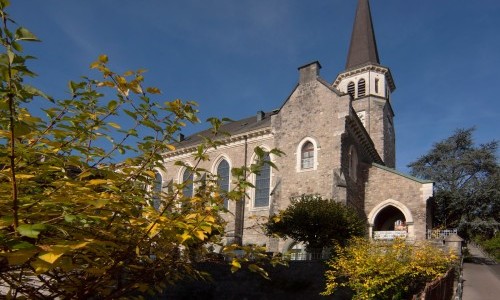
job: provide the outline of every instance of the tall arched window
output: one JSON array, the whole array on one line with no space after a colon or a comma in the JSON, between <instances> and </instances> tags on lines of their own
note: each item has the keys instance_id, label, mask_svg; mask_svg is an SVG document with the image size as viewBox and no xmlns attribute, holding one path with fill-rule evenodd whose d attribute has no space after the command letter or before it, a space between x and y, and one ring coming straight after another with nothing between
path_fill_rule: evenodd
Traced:
<instances>
[{"instance_id":1,"label":"tall arched window","mask_svg":"<svg viewBox=\"0 0 500 300\"><path fill-rule=\"evenodd\" d=\"M363 97L365 94L365 87L366 89L365 81L364 79L360 79L358 82L358 97Z\"/></svg>"},{"instance_id":2,"label":"tall arched window","mask_svg":"<svg viewBox=\"0 0 500 300\"><path fill-rule=\"evenodd\" d=\"M152 189L153 194L152 195L152 206L157 210L159 210L161 205L162 180L163 181L161 174L159 172L155 172L155 178Z\"/></svg>"},{"instance_id":3,"label":"tall arched window","mask_svg":"<svg viewBox=\"0 0 500 300\"><path fill-rule=\"evenodd\" d=\"M271 170L269 164L264 164L259 172L255 175L255 190L254 207L265 207L269 206L270 188L270 176ZM269 154L265 154L267 155L262 159L265 161L269 161L270 159Z\"/></svg>"},{"instance_id":4,"label":"tall arched window","mask_svg":"<svg viewBox=\"0 0 500 300\"><path fill-rule=\"evenodd\" d=\"M347 91L349 95L353 98L355 98L355 86L354 82L350 81L347 87Z\"/></svg>"},{"instance_id":5,"label":"tall arched window","mask_svg":"<svg viewBox=\"0 0 500 300\"><path fill-rule=\"evenodd\" d=\"M217 182L220 189L224 191L229 191L230 170L230 168L229 163L228 163L225 159L221 160L217 168L217 175L218 177ZM224 207L228 209L228 200L225 196L224 201Z\"/></svg>"},{"instance_id":6,"label":"tall arched window","mask_svg":"<svg viewBox=\"0 0 500 300\"><path fill-rule=\"evenodd\" d=\"M182 176L182 183L184 183L185 184L183 188L183 195L186 197L192 197L193 195L193 174L191 170L185 169Z\"/></svg>"},{"instance_id":7,"label":"tall arched window","mask_svg":"<svg viewBox=\"0 0 500 300\"><path fill-rule=\"evenodd\" d=\"M301 151L301 169L310 169L314 167L314 145L310 142L309 141L303 144Z\"/></svg>"},{"instance_id":8,"label":"tall arched window","mask_svg":"<svg viewBox=\"0 0 500 300\"><path fill-rule=\"evenodd\" d=\"M358 159L357 152L355 147L353 146L351 146L349 150L349 176L350 176L352 180L357 181L357 177Z\"/></svg>"}]
</instances>

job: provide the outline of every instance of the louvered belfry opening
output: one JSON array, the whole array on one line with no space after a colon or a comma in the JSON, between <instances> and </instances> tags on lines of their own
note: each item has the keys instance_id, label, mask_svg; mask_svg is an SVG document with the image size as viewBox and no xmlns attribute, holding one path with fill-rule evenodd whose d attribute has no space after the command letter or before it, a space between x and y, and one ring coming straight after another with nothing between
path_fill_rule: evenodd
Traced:
<instances>
[{"instance_id":1,"label":"louvered belfry opening","mask_svg":"<svg viewBox=\"0 0 500 300\"><path fill-rule=\"evenodd\" d=\"M358 83L358 97L362 97L365 96L365 88L366 86L365 81L364 79L360 79Z\"/></svg>"},{"instance_id":2,"label":"louvered belfry opening","mask_svg":"<svg viewBox=\"0 0 500 300\"><path fill-rule=\"evenodd\" d=\"M354 82L349 82L347 91L349 95L353 98L355 98L355 86Z\"/></svg>"}]
</instances>

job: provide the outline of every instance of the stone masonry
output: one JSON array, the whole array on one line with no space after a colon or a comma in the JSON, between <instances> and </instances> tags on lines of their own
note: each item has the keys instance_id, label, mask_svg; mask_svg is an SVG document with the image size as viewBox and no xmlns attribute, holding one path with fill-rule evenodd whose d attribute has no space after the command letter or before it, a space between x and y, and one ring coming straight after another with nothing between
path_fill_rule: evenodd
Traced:
<instances>
[{"instance_id":1,"label":"stone masonry","mask_svg":"<svg viewBox=\"0 0 500 300\"><path fill-rule=\"evenodd\" d=\"M229 137L215 137L224 141L225 145L212 149L207 153L210 159L198 165L216 175L220 161L226 160L231 168L250 165L255 159L253 148L260 147L267 150L278 148L286 154L281 157L270 156L278 169L270 170L269 195L256 206L254 189L249 190L243 205L243 216L238 212L241 204L229 203L228 212L222 216L228 221L226 243L241 240L243 244L266 245L269 251L285 252L295 245L295 241L278 241L267 237L257 225L288 206L291 199L305 194L318 195L356 208L360 215L366 218L370 239L381 233L391 237L391 232L402 233L410 239L424 239L431 220L427 203L432 194L433 184L398 172L394 169L396 156L394 119L395 115L391 103L395 85L389 68L382 66L379 61L368 0L359 0L346 67L331 84L320 76L321 64L316 61L299 67L298 82L280 108L271 112L259 112L252 117L224 124L221 129L230 133ZM179 160L193 166L196 148L202 140L200 136L210 136L210 131L204 131L180 140L176 150L165 154L167 173L161 173L164 186L168 183L182 183L184 168L175 164ZM255 177L249 176L248 180L257 185ZM240 224L244 229L241 233Z\"/></svg>"}]
</instances>

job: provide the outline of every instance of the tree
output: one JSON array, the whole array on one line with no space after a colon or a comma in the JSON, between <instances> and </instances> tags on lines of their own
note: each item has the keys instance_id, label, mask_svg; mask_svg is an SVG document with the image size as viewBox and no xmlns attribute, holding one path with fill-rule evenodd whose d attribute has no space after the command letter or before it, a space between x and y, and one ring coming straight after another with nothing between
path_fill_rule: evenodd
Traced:
<instances>
[{"instance_id":1,"label":"tree","mask_svg":"<svg viewBox=\"0 0 500 300\"><path fill-rule=\"evenodd\" d=\"M498 147L498 141L493 141L478 146L474 144L473 139L474 128L457 130L453 135L435 144L430 151L409 165L412 175L435 181L435 193L434 197L435 211L435 226L448 227L458 227L462 234L483 234L492 235L495 228L498 229L500 218L500 179L497 153Z\"/></svg>"},{"instance_id":2,"label":"tree","mask_svg":"<svg viewBox=\"0 0 500 300\"><path fill-rule=\"evenodd\" d=\"M320 249L331 246L335 243L345 244L350 237L355 236L361 236L365 234L366 228L366 223L358 214L354 209L332 200L323 199L317 196L304 195L297 199L291 199L291 204L277 215L272 217L266 225L267 232L271 235L276 235L283 238L291 238L297 241L305 243L308 249Z\"/></svg>"},{"instance_id":3,"label":"tree","mask_svg":"<svg viewBox=\"0 0 500 300\"><path fill-rule=\"evenodd\" d=\"M22 42L39 41L28 29L18 26L7 13L8 0L0 0L0 39L4 50L0 55L0 291L13 298L22 297L32 299L109 299L158 292L185 276L199 277L203 275L194 268L193 262L205 259L210 245L217 244L224 234L225 222L218 215L224 210L223 199L241 200L250 185L242 174L249 174L266 162L261 158L255 166L234 169L235 189L229 192L218 190L215 176L195 165L189 171L206 179L191 198L182 194L184 184L174 185L171 191L154 190L155 172L164 169L163 154L174 149L174 136L187 123L198 122L196 103L174 100L159 104L160 89L153 87L145 87L143 70L116 73L110 69L107 56L102 55L90 66L102 77L98 79L86 77L80 82L69 82L69 99L55 100L26 83L26 78L36 76L26 64L31 57L23 53ZM241 261L266 257L261 249L231 245L225 248L227 256L243 248L231 261L232 269L238 269ZM208 159L207 150L222 144L216 138L223 120L211 118L213 137L207 137L195 155L198 162ZM43 113L32 113L30 104L41 99L48 101ZM266 274L257 264L251 262L249 269ZM154 199L161 203L159 210L148 204ZM267 153L260 149L256 153L260 158Z\"/></svg>"},{"instance_id":4,"label":"tree","mask_svg":"<svg viewBox=\"0 0 500 300\"><path fill-rule=\"evenodd\" d=\"M366 299L409 299L412 295L417 293L429 282L445 274L457 259L456 255L446 253L434 246L425 243L413 245L409 244L404 240L396 240L392 242L379 242L371 241L361 238L353 238L346 247L337 246L335 250L336 254L328 263L329 268L326 272L327 284L324 295L332 294L338 287L349 287L355 294L353 299L357 300Z\"/></svg>"}]
</instances>

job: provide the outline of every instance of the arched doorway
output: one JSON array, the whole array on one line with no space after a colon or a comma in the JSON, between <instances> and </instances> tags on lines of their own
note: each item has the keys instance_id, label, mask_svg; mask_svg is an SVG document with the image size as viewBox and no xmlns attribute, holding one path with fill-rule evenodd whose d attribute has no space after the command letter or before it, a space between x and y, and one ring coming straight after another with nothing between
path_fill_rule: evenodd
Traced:
<instances>
[{"instance_id":1,"label":"arched doorway","mask_svg":"<svg viewBox=\"0 0 500 300\"><path fill-rule=\"evenodd\" d=\"M370 237L374 239L385 240L392 240L396 238L405 238L409 237L413 238L413 219L411 214L407 207L397 201L391 200L386 200L375 207L370 213L368 217L370 228Z\"/></svg>"},{"instance_id":2,"label":"arched doorway","mask_svg":"<svg viewBox=\"0 0 500 300\"><path fill-rule=\"evenodd\" d=\"M374 224L374 231L393 231L400 228L401 224L405 224L406 222L404 214L397 208L391 205L389 205L382 209L376 216Z\"/></svg>"}]
</instances>

